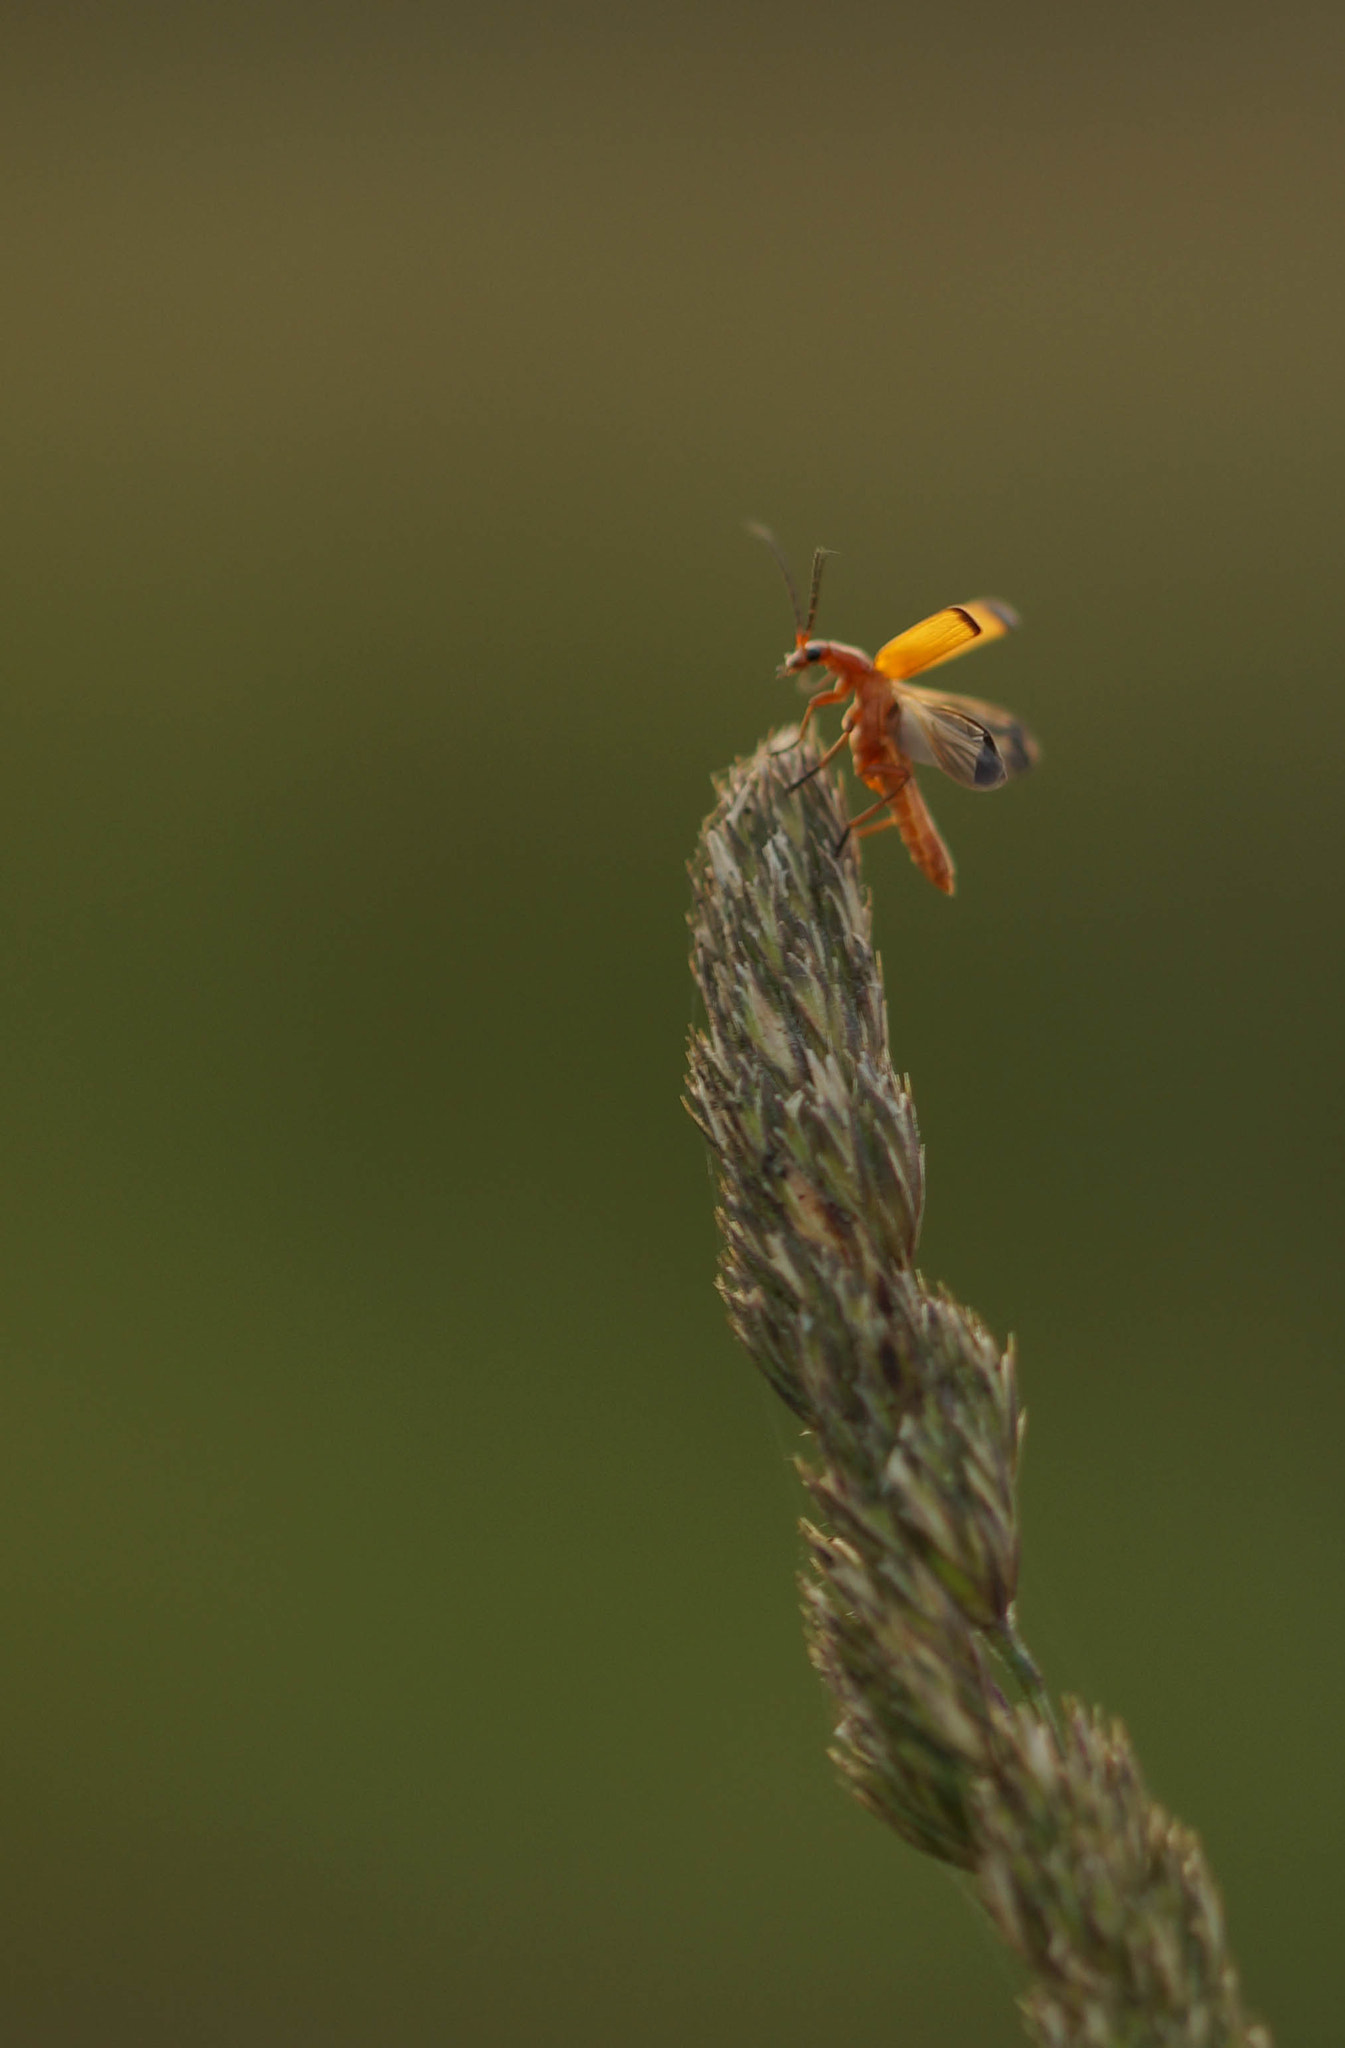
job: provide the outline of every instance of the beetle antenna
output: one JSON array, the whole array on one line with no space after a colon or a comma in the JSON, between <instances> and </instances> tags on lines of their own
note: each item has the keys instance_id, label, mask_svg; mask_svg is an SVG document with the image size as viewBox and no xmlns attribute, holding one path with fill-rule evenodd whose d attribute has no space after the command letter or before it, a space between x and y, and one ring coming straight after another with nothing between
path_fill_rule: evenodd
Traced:
<instances>
[{"instance_id":1,"label":"beetle antenna","mask_svg":"<svg viewBox=\"0 0 1345 2048\"><path fill-rule=\"evenodd\" d=\"M789 594L797 628L805 638L811 623L811 618L805 627L802 607L788 562L773 532L763 524L753 521L748 523L748 531L766 545L774 556L784 577Z\"/></svg>"},{"instance_id":2,"label":"beetle antenna","mask_svg":"<svg viewBox=\"0 0 1345 2048\"><path fill-rule=\"evenodd\" d=\"M809 609L806 622L802 624L802 630L805 636L810 635L815 621L818 608L822 575L826 560L833 551L820 546L814 553L811 582Z\"/></svg>"}]
</instances>

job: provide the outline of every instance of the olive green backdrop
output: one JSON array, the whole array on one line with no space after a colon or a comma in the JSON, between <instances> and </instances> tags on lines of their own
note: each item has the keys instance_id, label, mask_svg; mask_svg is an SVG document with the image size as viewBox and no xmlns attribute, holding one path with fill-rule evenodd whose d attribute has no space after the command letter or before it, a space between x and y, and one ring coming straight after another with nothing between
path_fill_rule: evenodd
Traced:
<instances>
[{"instance_id":1,"label":"olive green backdrop","mask_svg":"<svg viewBox=\"0 0 1345 2048\"><path fill-rule=\"evenodd\" d=\"M798 704L773 671L791 636L784 591L744 518L835 548L822 624L870 647L941 603L990 590L1022 608L1024 632L962 673L1040 732L1041 773L993 800L930 790L962 869L958 899L938 899L889 839L867 848L899 1061L911 1070L930 1157L925 1265L1020 1343L1027 1405L1025 1622L1053 1680L1125 1716L1157 1793L1206 1834L1251 1998L1297 2048L1338 2040L1342 1745L1341 1037L1344 45L1337 9L865 8L464 14L426 7L34 10L10 20L3 76L0 680L0 2033L18 2048L402 2043L1009 2048L1015 1978L954 1884L846 1804L824 1759L828 1717L798 1640L793 1435L721 1327L703 1148L677 1105L687 1023L684 867L715 769Z\"/></svg>"}]
</instances>

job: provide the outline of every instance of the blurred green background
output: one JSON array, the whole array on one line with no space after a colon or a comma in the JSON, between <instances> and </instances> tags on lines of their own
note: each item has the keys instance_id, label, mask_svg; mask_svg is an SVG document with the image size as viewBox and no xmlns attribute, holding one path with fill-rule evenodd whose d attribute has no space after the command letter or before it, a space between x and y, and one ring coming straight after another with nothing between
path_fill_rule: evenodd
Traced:
<instances>
[{"instance_id":1,"label":"blurred green background","mask_svg":"<svg viewBox=\"0 0 1345 2048\"><path fill-rule=\"evenodd\" d=\"M1024 1621L1051 1677L1126 1718L1157 1794L1206 1834L1249 1993L1286 2047L1336 2041L1345 1521L1341 1482L1341 520L1345 419L1345 32L1337 9L833 8L462 13L427 7L17 10L5 32L0 547L1 1632L0 2033L12 2044L733 2044L1009 2048L1016 1977L955 1886L848 1805L826 1766L827 1711L799 1646L792 1433L721 1326L706 1162L677 1100L688 1021L684 867L715 769L798 706L773 671L791 636L783 589L743 518L835 548L822 625L869 647L947 600L998 592L1028 623L964 677L1039 731L1042 771L993 802L930 788L962 873L952 905L922 883L893 839L867 848L899 1062L911 1070L930 1158L925 1265L1019 1343L1029 1411Z\"/></svg>"}]
</instances>

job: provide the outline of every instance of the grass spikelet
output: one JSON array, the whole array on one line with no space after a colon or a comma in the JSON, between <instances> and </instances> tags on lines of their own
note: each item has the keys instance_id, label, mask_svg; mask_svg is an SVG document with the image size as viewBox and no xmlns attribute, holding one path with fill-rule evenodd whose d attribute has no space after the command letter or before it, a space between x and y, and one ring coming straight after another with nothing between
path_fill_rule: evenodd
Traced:
<instances>
[{"instance_id":1,"label":"grass spikelet","mask_svg":"<svg viewBox=\"0 0 1345 2048\"><path fill-rule=\"evenodd\" d=\"M836 1704L835 1762L858 1799L913 1847L966 1872L990 1920L1029 1972L1022 2008L1030 2038L1045 2048L1272 2048L1268 2033L1245 2016L1216 1892L1198 1840L1150 1799L1123 1728L1069 1701L1057 1717L1015 1620L1019 1543L1016 1479L1023 1424L1014 1361L970 1312L926 1284L915 1265L924 1195L923 1154L910 1090L891 1065L881 974L853 841L836 851L845 822L837 784L823 772L793 791L799 752L777 758L769 743L725 776L693 864L692 962L706 1011L689 1049L688 1104L713 1153L719 1191L720 1287L732 1328L771 1386L810 1432L811 1453L800 1469L818 1520L802 1524L808 1567L801 1590L810 1654Z\"/></svg>"}]
</instances>

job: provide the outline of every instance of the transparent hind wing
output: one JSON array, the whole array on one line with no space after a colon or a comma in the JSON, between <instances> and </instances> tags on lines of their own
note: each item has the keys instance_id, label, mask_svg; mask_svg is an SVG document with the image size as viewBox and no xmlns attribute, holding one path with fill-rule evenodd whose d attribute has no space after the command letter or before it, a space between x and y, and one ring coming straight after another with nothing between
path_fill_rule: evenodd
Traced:
<instances>
[{"instance_id":1,"label":"transparent hind wing","mask_svg":"<svg viewBox=\"0 0 1345 2048\"><path fill-rule=\"evenodd\" d=\"M912 759L930 761L957 783L975 790L990 790L1029 771L1038 758L1037 742L1026 728L1006 710L982 701L909 686L897 692L892 718L898 722L895 743Z\"/></svg>"}]
</instances>

